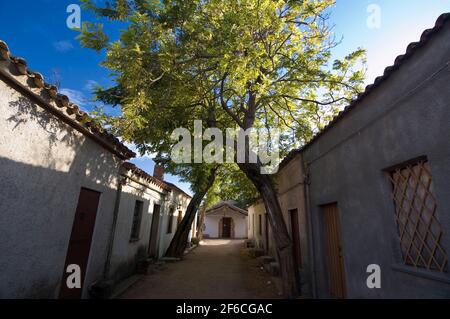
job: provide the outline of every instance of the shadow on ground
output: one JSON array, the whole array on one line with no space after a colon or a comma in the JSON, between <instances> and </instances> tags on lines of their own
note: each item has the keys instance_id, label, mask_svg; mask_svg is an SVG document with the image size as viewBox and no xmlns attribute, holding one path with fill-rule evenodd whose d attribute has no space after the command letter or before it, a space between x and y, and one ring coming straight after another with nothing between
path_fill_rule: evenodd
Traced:
<instances>
[{"instance_id":1,"label":"shadow on ground","mask_svg":"<svg viewBox=\"0 0 450 319\"><path fill-rule=\"evenodd\" d=\"M258 299L281 298L278 290L271 277L259 267L256 260L249 257L244 247L244 242L240 240L207 239L201 242L199 247L191 252L180 262L166 264L160 269L143 277L119 297L123 299Z\"/></svg>"}]
</instances>

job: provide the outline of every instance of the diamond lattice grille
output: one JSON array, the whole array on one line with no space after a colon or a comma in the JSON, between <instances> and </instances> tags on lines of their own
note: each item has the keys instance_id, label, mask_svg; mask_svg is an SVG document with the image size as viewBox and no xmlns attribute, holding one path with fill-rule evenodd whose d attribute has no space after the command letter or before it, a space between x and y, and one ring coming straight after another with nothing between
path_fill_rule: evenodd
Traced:
<instances>
[{"instance_id":1,"label":"diamond lattice grille","mask_svg":"<svg viewBox=\"0 0 450 319\"><path fill-rule=\"evenodd\" d=\"M433 187L431 171L428 163L424 160L417 163L404 166L395 170L390 173L390 178L393 185L393 198L395 203L396 213L396 220L399 233L401 249L404 263L415 267L442 272L448 272L447 264L448 260L447 253L441 245L442 230L436 215L436 201L433 195Z\"/></svg>"}]
</instances>

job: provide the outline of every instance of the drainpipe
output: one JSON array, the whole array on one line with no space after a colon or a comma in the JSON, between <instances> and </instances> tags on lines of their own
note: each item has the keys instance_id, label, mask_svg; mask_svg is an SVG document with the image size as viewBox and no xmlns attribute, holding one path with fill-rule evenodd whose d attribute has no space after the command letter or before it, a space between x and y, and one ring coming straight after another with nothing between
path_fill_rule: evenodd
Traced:
<instances>
[{"instance_id":1,"label":"drainpipe","mask_svg":"<svg viewBox=\"0 0 450 319\"><path fill-rule=\"evenodd\" d=\"M107 256L103 272L103 280L108 280L111 263L112 254L114 243L116 229L119 210L120 203L121 199L122 187L126 182L126 178L119 175L118 185L117 188L115 202L113 214L113 221L111 231L109 238Z\"/></svg>"},{"instance_id":2,"label":"drainpipe","mask_svg":"<svg viewBox=\"0 0 450 319\"><path fill-rule=\"evenodd\" d=\"M310 180L309 165L305 163L303 159L302 159L304 175L304 185L305 207L305 216L307 220L309 239L308 241L309 245L310 274L311 278L311 290L313 298L317 298L317 286L316 279L315 258L315 254L314 233L313 229L312 216L310 208Z\"/></svg>"}]
</instances>

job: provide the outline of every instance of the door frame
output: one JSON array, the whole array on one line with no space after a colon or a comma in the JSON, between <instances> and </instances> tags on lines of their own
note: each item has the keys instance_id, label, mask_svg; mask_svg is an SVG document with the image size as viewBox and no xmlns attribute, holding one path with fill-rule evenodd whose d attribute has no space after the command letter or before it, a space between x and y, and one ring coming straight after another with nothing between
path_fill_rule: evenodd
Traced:
<instances>
[{"instance_id":1,"label":"door frame","mask_svg":"<svg viewBox=\"0 0 450 319\"><path fill-rule=\"evenodd\" d=\"M343 299L347 297L347 279L345 267L344 252L342 237L341 216L338 204L337 202L331 202L331 203L320 205L320 216L322 247L322 255L325 275L327 279L327 292L329 297L334 298ZM338 255L331 256L329 252L330 248L329 244L334 241L329 241L329 236L333 236L335 240L337 236L338 250L334 252ZM332 283L333 271L335 275L340 275L340 281ZM330 263L335 262L339 268L332 270L330 264ZM336 285L334 288L338 290L337 295L333 295L333 289L332 284ZM325 224L330 221L335 224ZM332 219L327 219L332 215ZM333 262L330 258L334 258Z\"/></svg>"},{"instance_id":2,"label":"door frame","mask_svg":"<svg viewBox=\"0 0 450 319\"><path fill-rule=\"evenodd\" d=\"M265 236L265 245L266 255L269 255L269 247L270 243L269 232L269 216L266 212L265 215L265 219L264 217L265 223L265 230L264 228Z\"/></svg>"},{"instance_id":3,"label":"door frame","mask_svg":"<svg viewBox=\"0 0 450 319\"><path fill-rule=\"evenodd\" d=\"M291 235L292 238L293 248L294 261L298 269L301 269L303 264L303 259L301 245L300 231L299 218L299 213L297 208L295 208L288 211L289 215Z\"/></svg>"},{"instance_id":4,"label":"door frame","mask_svg":"<svg viewBox=\"0 0 450 319\"><path fill-rule=\"evenodd\" d=\"M221 218L219 222L219 237L222 238L229 239L233 239L234 235L233 237L234 230L233 232L234 222L234 221L232 217L225 216ZM229 237L224 237L224 231L225 219L228 220L229 220Z\"/></svg>"},{"instance_id":5,"label":"door frame","mask_svg":"<svg viewBox=\"0 0 450 319\"><path fill-rule=\"evenodd\" d=\"M90 264L91 258L91 252L93 240L95 233L97 222L97 216L101 206L101 198L102 192L90 188L84 187L80 187L78 195L77 203L73 217L69 241L67 246L65 259L63 273L61 280L61 283L58 294L58 298L63 299L78 299L82 298L83 293L85 289L85 283ZM79 265L81 272L81 288L78 290L73 290L74 294L72 295L66 293L71 291L66 287L67 273L67 266L73 262L70 259L70 254L75 247L72 247L74 238L73 238L76 225L77 218L79 213L80 205L80 201L83 191L94 193L98 196L95 209L95 215L92 222L88 243L87 254L83 263L83 267Z\"/></svg>"},{"instance_id":6,"label":"door frame","mask_svg":"<svg viewBox=\"0 0 450 319\"><path fill-rule=\"evenodd\" d=\"M158 258L158 247L159 227L161 217L161 213L162 205L159 203L154 202L153 205L153 209L151 223L150 227L149 240L147 252L149 257L154 258ZM156 207L158 207L157 212L154 211L156 211Z\"/></svg>"}]
</instances>

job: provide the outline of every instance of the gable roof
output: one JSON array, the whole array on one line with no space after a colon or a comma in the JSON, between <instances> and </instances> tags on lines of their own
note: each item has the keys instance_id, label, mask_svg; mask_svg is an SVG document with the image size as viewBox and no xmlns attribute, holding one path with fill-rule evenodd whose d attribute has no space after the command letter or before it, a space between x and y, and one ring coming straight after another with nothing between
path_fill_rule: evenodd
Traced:
<instances>
[{"instance_id":1,"label":"gable roof","mask_svg":"<svg viewBox=\"0 0 450 319\"><path fill-rule=\"evenodd\" d=\"M239 213L247 216L248 214L248 212L247 211L236 206L230 201L222 201L218 203L207 209L205 213L208 214L212 213L212 212L224 207L228 207L230 209L235 211Z\"/></svg>"},{"instance_id":2,"label":"gable roof","mask_svg":"<svg viewBox=\"0 0 450 319\"><path fill-rule=\"evenodd\" d=\"M181 194L187 198L191 199L192 197L180 188L174 184L169 182L163 181L167 186L173 190L180 192Z\"/></svg>"},{"instance_id":3,"label":"gable roof","mask_svg":"<svg viewBox=\"0 0 450 319\"><path fill-rule=\"evenodd\" d=\"M59 93L57 88L53 85L47 84L42 74L35 72L29 70L25 59L18 57L12 56L7 45L4 41L0 40L0 79L34 102L54 115L59 119L95 141L113 153L124 159L134 158L136 154L129 149L114 136L108 132L94 121L87 113L81 110L79 106L71 102L67 96Z\"/></svg>"},{"instance_id":4,"label":"gable roof","mask_svg":"<svg viewBox=\"0 0 450 319\"><path fill-rule=\"evenodd\" d=\"M450 22L450 13L445 13L440 15L433 28L425 30L422 34L419 41L417 42L410 43L407 47L405 54L397 56L392 66L386 67L383 74L375 79L374 83L366 86L365 91L361 93L347 106L340 112L321 130L316 134L302 147L291 151L283 160L279 165L279 169L281 169L287 165L298 154L312 145L323 135L351 111L359 105L363 99L379 87L395 72L421 48L427 44L432 38L436 34L448 23Z\"/></svg>"},{"instance_id":5,"label":"gable roof","mask_svg":"<svg viewBox=\"0 0 450 319\"><path fill-rule=\"evenodd\" d=\"M122 163L122 167L126 170L148 181L149 182L154 184L165 190L170 192L175 191L179 192L184 196L188 198L192 198L191 196L175 185L171 183L163 181L149 174L143 170L139 168L134 164L129 162Z\"/></svg>"},{"instance_id":6,"label":"gable roof","mask_svg":"<svg viewBox=\"0 0 450 319\"><path fill-rule=\"evenodd\" d=\"M171 191L171 188L162 181L152 176L143 170L139 168L134 164L129 162L126 162L122 164L122 166L125 170L130 172L142 178L148 182L153 184L167 191Z\"/></svg>"}]
</instances>

